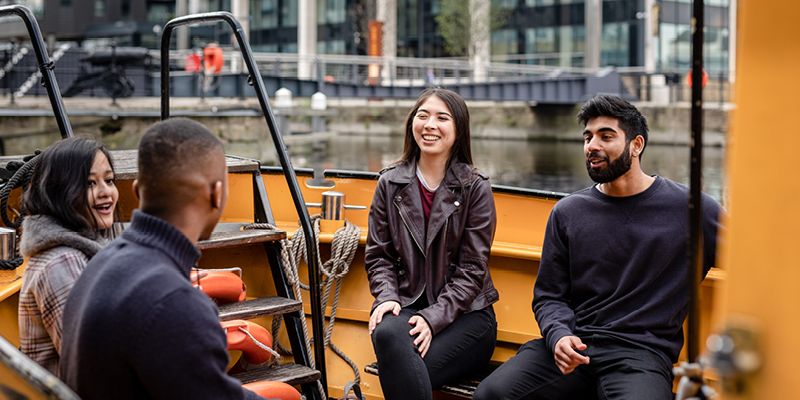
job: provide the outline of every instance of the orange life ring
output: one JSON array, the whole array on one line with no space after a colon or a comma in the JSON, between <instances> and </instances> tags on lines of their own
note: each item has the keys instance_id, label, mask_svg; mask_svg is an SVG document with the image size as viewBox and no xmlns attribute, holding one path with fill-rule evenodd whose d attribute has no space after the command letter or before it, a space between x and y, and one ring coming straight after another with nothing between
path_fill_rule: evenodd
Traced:
<instances>
[{"instance_id":1,"label":"orange life ring","mask_svg":"<svg viewBox=\"0 0 800 400\"><path fill-rule=\"evenodd\" d=\"M706 72L704 68L702 71L701 78L702 79L701 83L701 87L705 88L709 80L709 76L707 72ZM690 68L686 76L686 81L687 85L691 88L693 83L692 80L693 80L692 75L692 69Z\"/></svg>"},{"instance_id":2,"label":"orange life ring","mask_svg":"<svg viewBox=\"0 0 800 400\"><path fill-rule=\"evenodd\" d=\"M223 304L244 301L246 298L246 287L242 279L235 273L228 271L222 271L204 270L208 274L198 279L196 271L192 271L191 279L194 287L198 288L219 304Z\"/></svg>"},{"instance_id":3,"label":"orange life ring","mask_svg":"<svg viewBox=\"0 0 800 400\"><path fill-rule=\"evenodd\" d=\"M206 73L211 74L218 74L221 72L224 62L224 57L222 49L218 45L214 44L210 44L203 49L204 62L203 62Z\"/></svg>"},{"instance_id":4,"label":"orange life ring","mask_svg":"<svg viewBox=\"0 0 800 400\"><path fill-rule=\"evenodd\" d=\"M301 394L292 386L282 382L268 381L260 381L258 382L248 383L243 385L243 387L254 392L263 397L268 399L289 400L301 400Z\"/></svg>"},{"instance_id":5,"label":"orange life ring","mask_svg":"<svg viewBox=\"0 0 800 400\"><path fill-rule=\"evenodd\" d=\"M272 348L272 336L264 327L249 321L241 320L221 321L222 328L226 331L228 344L227 349L230 351L241 351L244 358L250 365L259 365L271 361L273 356L271 352L258 345L260 344ZM259 342L254 341L253 338Z\"/></svg>"}]
</instances>

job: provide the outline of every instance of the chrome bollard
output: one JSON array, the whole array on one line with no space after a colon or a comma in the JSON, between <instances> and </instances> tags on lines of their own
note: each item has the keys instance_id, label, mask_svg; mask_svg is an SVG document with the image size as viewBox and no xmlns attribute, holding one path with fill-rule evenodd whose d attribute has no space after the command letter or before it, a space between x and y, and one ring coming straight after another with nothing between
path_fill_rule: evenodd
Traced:
<instances>
[{"instance_id":1,"label":"chrome bollard","mask_svg":"<svg viewBox=\"0 0 800 400\"><path fill-rule=\"evenodd\" d=\"M336 191L327 191L322 193L322 205L321 218L327 220L340 220L344 219L344 210L345 206L344 201L344 194Z\"/></svg>"},{"instance_id":2,"label":"chrome bollard","mask_svg":"<svg viewBox=\"0 0 800 400\"><path fill-rule=\"evenodd\" d=\"M344 200L344 194L336 191L324 191L322 195L321 211L320 230L323 232L334 232L344 226L344 211L345 207Z\"/></svg>"},{"instance_id":3,"label":"chrome bollard","mask_svg":"<svg viewBox=\"0 0 800 400\"><path fill-rule=\"evenodd\" d=\"M16 243L16 230L3 227L0 227L0 259L5 260L10 260L16 258L16 253L15 249Z\"/></svg>"},{"instance_id":4,"label":"chrome bollard","mask_svg":"<svg viewBox=\"0 0 800 400\"><path fill-rule=\"evenodd\" d=\"M334 232L345 225L345 209L360 210L366 210L367 206L353 205L345 204L345 194L337 191L326 191L321 194L322 198L322 203L306 203L306 207L317 207L321 208L320 221L320 228L321 232Z\"/></svg>"}]
</instances>

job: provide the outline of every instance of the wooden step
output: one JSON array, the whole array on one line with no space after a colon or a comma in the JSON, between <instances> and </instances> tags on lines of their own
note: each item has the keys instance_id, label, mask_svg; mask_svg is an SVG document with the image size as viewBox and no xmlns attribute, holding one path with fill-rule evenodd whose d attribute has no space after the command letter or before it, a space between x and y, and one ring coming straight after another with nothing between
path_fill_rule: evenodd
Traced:
<instances>
[{"instance_id":1,"label":"wooden step","mask_svg":"<svg viewBox=\"0 0 800 400\"><path fill-rule=\"evenodd\" d=\"M261 367L232 375L243 383L248 383L267 380L282 382L292 385L311 383L320 379L320 372L316 370L297 364L286 364L282 365Z\"/></svg>"},{"instance_id":2,"label":"wooden step","mask_svg":"<svg viewBox=\"0 0 800 400\"><path fill-rule=\"evenodd\" d=\"M471 399L475 392L483 377L488 376L498 365L493 363L487 367L486 370L477 376L468 379L464 379L457 383L445 385L438 389L438 391L449 394L456 397ZM367 373L374 375L379 375L377 362L366 365L364 369Z\"/></svg>"},{"instance_id":3,"label":"wooden step","mask_svg":"<svg viewBox=\"0 0 800 400\"><path fill-rule=\"evenodd\" d=\"M286 238L286 232L281 230L260 229L244 230L243 227L247 224L235 223L226 223L222 224L218 224L214 231L209 239L198 242L197 247L202 250L225 248L258 243L274 242Z\"/></svg>"},{"instance_id":4,"label":"wooden step","mask_svg":"<svg viewBox=\"0 0 800 400\"><path fill-rule=\"evenodd\" d=\"M236 319L250 319L262 316L285 314L298 311L302 309L302 302L296 300L275 296L265 297L224 305L219 307L219 317L221 321L226 321Z\"/></svg>"}]
</instances>

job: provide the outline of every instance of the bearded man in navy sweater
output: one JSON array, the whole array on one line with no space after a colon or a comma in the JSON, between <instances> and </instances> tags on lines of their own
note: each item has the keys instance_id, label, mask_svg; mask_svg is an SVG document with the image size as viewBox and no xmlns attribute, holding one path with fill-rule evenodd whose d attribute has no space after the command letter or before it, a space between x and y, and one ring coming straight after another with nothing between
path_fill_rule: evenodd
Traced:
<instances>
[{"instance_id":1,"label":"bearded man in navy sweater","mask_svg":"<svg viewBox=\"0 0 800 400\"><path fill-rule=\"evenodd\" d=\"M203 125L187 119L176 118L156 123L147 130L140 142L138 156L138 178L133 185L140 201L140 209L135 211L130 226L121 236L95 255L75 285L64 308L61 377L84 399L261 399L257 395L243 388L240 382L225 373L228 360L226 336L220 325L216 307L207 297L191 285L188 275L201 255L195 243L209 237L220 217L227 198L226 162L221 142Z\"/></svg>"},{"instance_id":2,"label":"bearded man in navy sweater","mask_svg":"<svg viewBox=\"0 0 800 400\"><path fill-rule=\"evenodd\" d=\"M566 197L556 204L548 220L539 270L534 290L533 310L543 337L524 344L515 355L481 383L474 398L482 399L672 399L672 364L676 362L683 343L682 324L687 315L689 288L685 278L689 267L687 239L689 229L688 188L665 178L644 174L640 162L647 143L648 131L646 120L634 106L619 97L598 95L583 105L577 118L583 126L584 151L588 173L597 184ZM715 264L716 240L720 207L713 199L703 194L704 274Z\"/></svg>"}]
</instances>

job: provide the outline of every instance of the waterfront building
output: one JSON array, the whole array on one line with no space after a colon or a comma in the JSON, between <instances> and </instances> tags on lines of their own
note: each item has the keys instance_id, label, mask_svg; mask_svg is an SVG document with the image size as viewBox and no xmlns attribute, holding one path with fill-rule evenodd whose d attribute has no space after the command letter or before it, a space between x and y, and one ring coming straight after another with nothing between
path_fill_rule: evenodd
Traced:
<instances>
[{"instance_id":1,"label":"waterfront building","mask_svg":"<svg viewBox=\"0 0 800 400\"><path fill-rule=\"evenodd\" d=\"M482 1L440 0L163 0L0 0L0 4L25 3L34 10L45 33L55 40L96 41L103 45L113 38L114 43L155 48L161 25L176 15L219 10L229 10L241 20L255 51L289 53L311 56L319 54L368 55L369 21L381 21L380 52L386 56L429 58L443 57L466 58L482 57L491 61L555 66L600 68L610 66L646 72L686 73L690 65L690 30L691 0L488 0ZM706 0L705 67L712 79L733 80L734 69L736 0ZM485 26L487 35L475 34L469 46L473 51L455 52L448 47L441 24L442 14L452 10L454 3L473 8L472 26ZM176 46L184 48L199 47L211 41L229 45L230 36L222 24L193 27L185 32L179 31ZM8 29L0 37L18 35L20 30Z\"/></svg>"}]
</instances>

